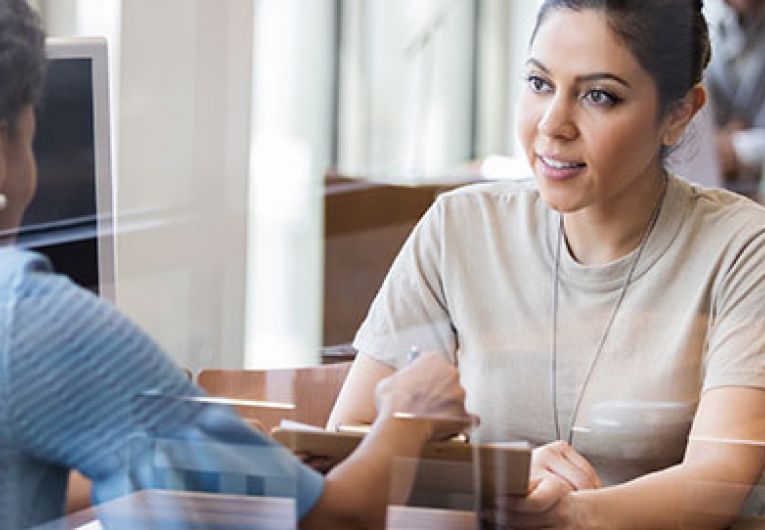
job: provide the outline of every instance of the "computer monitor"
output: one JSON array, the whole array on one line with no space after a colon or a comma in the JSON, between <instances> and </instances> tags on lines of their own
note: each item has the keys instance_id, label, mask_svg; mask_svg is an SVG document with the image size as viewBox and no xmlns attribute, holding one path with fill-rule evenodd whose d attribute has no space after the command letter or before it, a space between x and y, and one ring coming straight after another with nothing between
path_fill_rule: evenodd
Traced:
<instances>
[{"instance_id":1,"label":"computer monitor","mask_svg":"<svg viewBox=\"0 0 765 530\"><path fill-rule=\"evenodd\" d=\"M115 302L115 277L112 170L111 160L109 92L106 40L99 38L73 38L69 39L49 39L47 43L48 69L45 90L37 115L37 128L34 150L38 166L38 183L36 193L23 218L17 241L18 245L43 253L49 257L56 272L64 274L80 285Z\"/></svg>"}]
</instances>

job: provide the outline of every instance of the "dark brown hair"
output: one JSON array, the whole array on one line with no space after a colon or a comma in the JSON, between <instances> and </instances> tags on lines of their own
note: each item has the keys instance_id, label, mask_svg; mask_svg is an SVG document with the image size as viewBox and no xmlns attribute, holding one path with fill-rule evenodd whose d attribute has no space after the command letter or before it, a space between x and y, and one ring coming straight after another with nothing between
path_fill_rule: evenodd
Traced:
<instances>
[{"instance_id":1,"label":"dark brown hair","mask_svg":"<svg viewBox=\"0 0 765 530\"><path fill-rule=\"evenodd\" d=\"M14 133L19 114L24 107L37 104L43 87L46 66L45 47L45 37L39 15L27 4L26 0L0 0L0 121L6 121Z\"/></svg>"},{"instance_id":2,"label":"dark brown hair","mask_svg":"<svg viewBox=\"0 0 765 530\"><path fill-rule=\"evenodd\" d=\"M552 11L566 9L574 11L597 10L604 14L610 28L632 52L640 64L651 76L657 85L660 113L664 114L673 103L679 100L696 84L702 80L704 71L711 58L711 49L707 22L702 12L703 0L545 0L539 10L535 27L531 39L532 44L542 23Z\"/></svg>"}]
</instances>

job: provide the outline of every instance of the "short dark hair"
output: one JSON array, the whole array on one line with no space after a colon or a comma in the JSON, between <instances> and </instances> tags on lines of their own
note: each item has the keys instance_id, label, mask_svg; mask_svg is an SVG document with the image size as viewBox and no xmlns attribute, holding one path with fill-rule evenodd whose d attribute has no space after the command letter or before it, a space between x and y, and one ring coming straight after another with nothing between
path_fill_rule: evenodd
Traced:
<instances>
[{"instance_id":1,"label":"short dark hair","mask_svg":"<svg viewBox=\"0 0 765 530\"><path fill-rule=\"evenodd\" d=\"M711 49L708 26L702 11L704 0L545 0L539 10L535 27L531 39L532 44L540 27L552 9L567 9L575 11L596 10L604 14L610 28L632 52L636 59L655 81L659 99L659 111L662 116L671 105L681 99L693 86L702 81L703 73L711 58Z\"/></svg>"},{"instance_id":2,"label":"short dark hair","mask_svg":"<svg viewBox=\"0 0 765 530\"><path fill-rule=\"evenodd\" d=\"M26 106L38 104L44 81L46 65L45 48L45 37L39 14L28 5L27 0L0 0L0 121L6 121L13 133L20 113Z\"/></svg>"}]
</instances>

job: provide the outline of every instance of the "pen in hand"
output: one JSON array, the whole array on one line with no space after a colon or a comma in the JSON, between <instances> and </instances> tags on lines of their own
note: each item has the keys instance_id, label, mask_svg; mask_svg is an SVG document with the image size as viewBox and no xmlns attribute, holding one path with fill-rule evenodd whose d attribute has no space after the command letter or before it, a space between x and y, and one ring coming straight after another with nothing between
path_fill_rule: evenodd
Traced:
<instances>
[{"instance_id":1,"label":"pen in hand","mask_svg":"<svg viewBox=\"0 0 765 530\"><path fill-rule=\"evenodd\" d=\"M407 355L405 365L408 365L412 363L417 360L421 353L420 347L412 345ZM458 359L455 355L454 363L455 367L459 367Z\"/></svg>"},{"instance_id":2,"label":"pen in hand","mask_svg":"<svg viewBox=\"0 0 765 530\"><path fill-rule=\"evenodd\" d=\"M415 346L412 346L407 356L406 363L407 365L413 363L419 356L421 352L420 351L419 347Z\"/></svg>"},{"instance_id":3,"label":"pen in hand","mask_svg":"<svg viewBox=\"0 0 765 530\"><path fill-rule=\"evenodd\" d=\"M416 361L420 355L421 351L419 347L412 345L407 355L406 361L406 365L409 365ZM467 433L459 433L451 438L450 441L454 442L469 443L469 438ZM414 414L408 413L397 413L396 416L400 418L412 418L416 416Z\"/></svg>"}]
</instances>

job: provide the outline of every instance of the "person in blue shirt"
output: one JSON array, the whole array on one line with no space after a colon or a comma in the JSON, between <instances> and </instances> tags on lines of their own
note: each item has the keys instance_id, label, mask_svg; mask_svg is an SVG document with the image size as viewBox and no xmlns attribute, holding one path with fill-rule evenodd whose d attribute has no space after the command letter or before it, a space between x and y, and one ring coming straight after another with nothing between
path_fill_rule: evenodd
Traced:
<instances>
[{"instance_id":1,"label":"person in blue shirt","mask_svg":"<svg viewBox=\"0 0 765 530\"><path fill-rule=\"evenodd\" d=\"M44 37L38 15L22 0L0 0L0 255L0 528L7 530L35 526L62 515L69 470L76 469L92 481L95 504L145 488L175 488L209 492L293 497L302 528L378 527L384 524L394 457L416 457L427 440L450 435L468 425L463 393L456 370L436 354L424 355L376 388L380 417L357 451L325 477L305 466L275 442L248 427L229 408L201 404L191 399L202 394L145 333L107 303L53 272L49 262L40 255L14 248L12 235L35 191L36 169L32 148L35 126L35 109L45 74ZM398 419L395 412L407 412L423 418L450 417L455 422Z\"/></svg>"}]
</instances>

